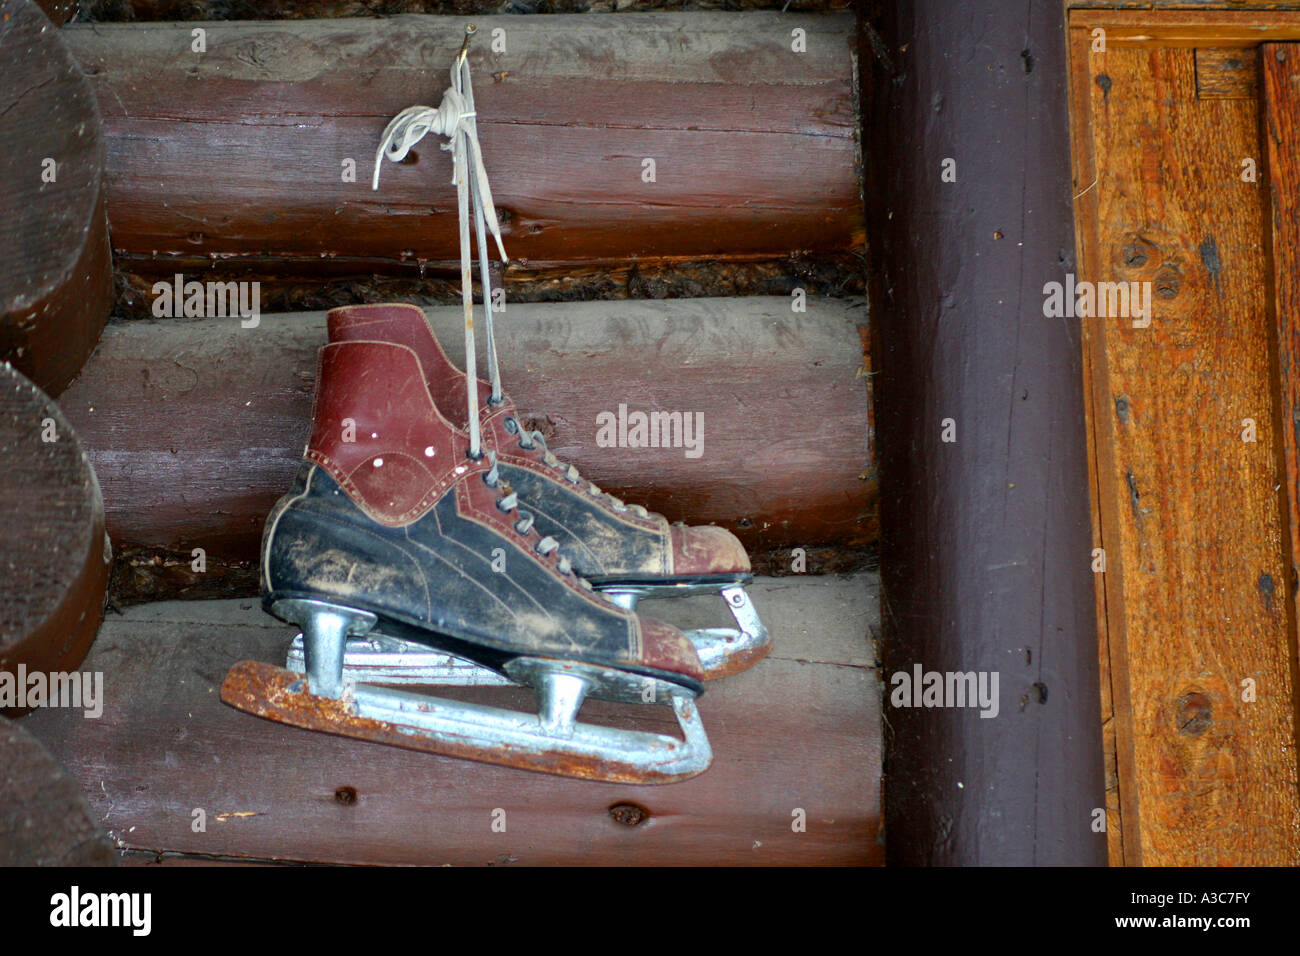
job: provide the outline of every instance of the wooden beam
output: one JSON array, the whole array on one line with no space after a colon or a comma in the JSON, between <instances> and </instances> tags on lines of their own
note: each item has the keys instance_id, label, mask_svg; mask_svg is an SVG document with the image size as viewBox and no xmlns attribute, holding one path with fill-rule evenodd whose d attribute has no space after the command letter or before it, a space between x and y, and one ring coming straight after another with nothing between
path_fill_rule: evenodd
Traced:
<instances>
[{"instance_id":1,"label":"wooden beam","mask_svg":"<svg viewBox=\"0 0 1300 956\"><path fill-rule=\"evenodd\" d=\"M1284 580L1283 596L1291 610L1288 655L1293 724L1290 741L1300 740L1300 709L1297 705L1297 690L1300 686L1300 659L1297 654L1297 586L1300 581L1300 272L1300 144L1300 47L1290 44L1267 44L1260 48L1259 63L1262 75L1262 127L1269 191L1271 233L1267 247L1271 253L1272 304L1274 317L1276 381L1270 381L1276 399L1274 427L1279 438L1276 448L1281 452L1280 473L1284 478L1285 496L1283 556ZM1292 761L1292 780L1300 778L1300 757Z\"/></svg>"},{"instance_id":2,"label":"wooden beam","mask_svg":"<svg viewBox=\"0 0 1300 956\"><path fill-rule=\"evenodd\" d=\"M1279 6L1249 9L1161 9L1157 10L1105 9L1077 9L1070 11L1069 22L1071 27L1085 30L1090 34L1099 28L1105 31L1105 45L1110 48L1251 47L1267 42L1300 41L1300 9L1284 9Z\"/></svg>"},{"instance_id":3,"label":"wooden beam","mask_svg":"<svg viewBox=\"0 0 1300 956\"><path fill-rule=\"evenodd\" d=\"M703 775L672 786L630 786L574 780L352 741L260 720L221 703L217 690L229 666L244 657L281 662L294 632L247 601L155 603L110 619L88 665L111 674L103 717L88 721L61 709L38 712L25 723L70 769L121 848L247 858L370 864L597 864L683 865L880 864L880 687L867 635L878 614L875 576L762 579L751 592L777 643L771 657L749 671L709 685L698 705L716 757ZM668 708L588 702L583 718L676 734ZM646 602L644 610L682 625L718 620L715 598ZM480 688L462 694L496 706L533 707L530 691ZM195 809L202 809L205 828L195 829Z\"/></svg>"},{"instance_id":4,"label":"wooden beam","mask_svg":"<svg viewBox=\"0 0 1300 956\"><path fill-rule=\"evenodd\" d=\"M863 234L854 111L851 16L648 14L631 17L483 17L472 56L479 132L512 263L504 277L508 286L564 267L650 268L699 260L741 264L798 255L814 260L859 251ZM118 266L152 280L201 261L206 272L250 279L298 276L309 282L377 274L414 276L454 274L458 256L455 200L448 154L426 139L401 166L385 162L378 192L371 191L373 161L383 128L399 110L420 103L437 106L446 83L446 67L463 40L463 19L402 15L388 19L206 24L201 54L188 23L73 25L63 32L95 88L104 117L109 161L108 202ZM792 51L794 28L807 32L800 52Z\"/></svg>"},{"instance_id":5,"label":"wooden beam","mask_svg":"<svg viewBox=\"0 0 1300 956\"><path fill-rule=\"evenodd\" d=\"M1063 8L1027 0L997 0L971 5L934 0L894 5L891 17L863 32L859 62L872 65L863 138L888 150L866 167L872 279L876 414L881 482L881 555L886 703L918 666L925 672L1000 675L998 716L985 720L971 707L888 707L888 859L899 864L1104 864L1106 837L1092 828L1104 803L1089 529L1078 323L1043 316L1043 285L1071 270ZM956 181L942 178L953 160Z\"/></svg>"},{"instance_id":6,"label":"wooden beam","mask_svg":"<svg viewBox=\"0 0 1300 956\"><path fill-rule=\"evenodd\" d=\"M1075 198L1075 263L1079 275L1093 275L1099 267L1095 248L1083 238L1095 235L1098 228L1095 189L1098 178L1091 133L1091 92L1094 78L1088 66L1088 50L1093 39L1087 31L1072 25L1068 32L1070 127L1072 150L1072 191ZM1095 590L1103 753L1105 771L1106 825L1109 865L1124 865L1123 814L1121 810L1120 779L1133 780L1131 747L1120 752L1117 742L1120 736L1132 736L1128 710L1115 711L1115 681L1123 676L1112 672L1110 626L1107 599L1120 571L1106 572L1103 564ZM1104 378L1105 364L1093 362L1098 353L1093 328L1087 323L1081 324L1082 364L1091 510L1091 541L1096 545L1103 541L1101 515L1116 512L1117 490L1112 484L1099 478L1113 468L1112 449L1092 411L1098 382ZM1119 759L1126 761L1122 772Z\"/></svg>"},{"instance_id":7,"label":"wooden beam","mask_svg":"<svg viewBox=\"0 0 1300 956\"><path fill-rule=\"evenodd\" d=\"M809 299L806 312L794 312L789 298L747 298L731 300L509 305L499 324L503 381L527 420L545 434L553 449L605 489L679 519L731 528L756 552L831 544L844 549L862 549L875 542L876 514L867 443L867 403L858 327L866 321L862 302ZM103 487L110 533L116 544L190 552L203 547L208 560L256 561L263 520L298 468L309 427L317 351L326 341L323 313L261 316L258 328L243 329L239 318L115 323L109 326L99 350L61 404L85 442ZM597 448L596 416L604 410L618 415L620 407L703 413L704 431L700 457L688 457L684 448ZM459 362L462 319L458 307L428 310L440 340Z\"/></svg>"},{"instance_id":8,"label":"wooden beam","mask_svg":"<svg viewBox=\"0 0 1300 956\"><path fill-rule=\"evenodd\" d=\"M74 377L93 348L111 309L113 286L103 189L104 150L95 98L68 50L64 37L31 0L0 0L0 141L6 145L0 152L0 361L7 361L47 392L57 396Z\"/></svg>"}]
</instances>

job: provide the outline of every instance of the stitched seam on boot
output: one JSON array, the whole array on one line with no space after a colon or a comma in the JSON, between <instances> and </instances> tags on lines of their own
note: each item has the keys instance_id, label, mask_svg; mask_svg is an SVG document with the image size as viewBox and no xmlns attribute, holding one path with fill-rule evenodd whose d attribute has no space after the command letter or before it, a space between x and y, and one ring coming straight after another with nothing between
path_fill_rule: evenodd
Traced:
<instances>
[{"instance_id":1,"label":"stitched seam on boot","mask_svg":"<svg viewBox=\"0 0 1300 956\"><path fill-rule=\"evenodd\" d=\"M463 476L452 471L446 478L435 480L432 487L418 503L395 518L382 514L372 507L350 477L350 473L344 473L336 463L326 455L310 448L305 457L312 462L322 467L340 486L358 508L372 520L387 527L396 528L405 526L420 518L432 508L446 490ZM399 451L381 454L406 454ZM405 455L415 460L413 456Z\"/></svg>"}]
</instances>

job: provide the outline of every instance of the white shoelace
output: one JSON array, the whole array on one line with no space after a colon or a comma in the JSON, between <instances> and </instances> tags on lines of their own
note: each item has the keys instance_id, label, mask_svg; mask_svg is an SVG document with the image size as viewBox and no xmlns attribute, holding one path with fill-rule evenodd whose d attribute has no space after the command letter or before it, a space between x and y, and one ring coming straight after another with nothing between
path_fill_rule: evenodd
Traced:
<instances>
[{"instance_id":1,"label":"white shoelace","mask_svg":"<svg viewBox=\"0 0 1300 956\"><path fill-rule=\"evenodd\" d=\"M472 201L483 297L488 360L493 402L500 402L502 394L493 323L492 297L488 260L487 231L491 232L503 262L508 262L478 139L472 87L467 57L469 39L474 31L472 26L466 28L466 39L451 68L451 87L445 91L439 107L415 106L402 110L386 127L377 152L372 188L377 190L381 163L384 157L400 163L420 140L432 132L450 140L439 147L453 154L453 182L457 185L462 297L465 320L467 408L471 455L476 458L482 454L477 382L470 242L470 205Z\"/></svg>"}]
</instances>

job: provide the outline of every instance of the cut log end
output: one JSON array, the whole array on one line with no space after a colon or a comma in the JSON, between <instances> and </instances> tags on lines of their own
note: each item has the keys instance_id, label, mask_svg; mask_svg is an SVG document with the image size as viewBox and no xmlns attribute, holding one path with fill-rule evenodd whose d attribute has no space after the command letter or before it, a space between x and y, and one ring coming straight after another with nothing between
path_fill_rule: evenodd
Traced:
<instances>
[{"instance_id":1,"label":"cut log end","mask_svg":"<svg viewBox=\"0 0 1300 956\"><path fill-rule=\"evenodd\" d=\"M0 675L39 672L47 674L75 669L85 657L100 622L105 599L111 554L105 532L103 503L98 482L75 434L54 403L28 380L8 366L0 364L0 449L4 449L5 468L0 477L0 559L4 578L0 588ZM22 712L25 700L0 692L0 713Z\"/></svg>"},{"instance_id":2,"label":"cut log end","mask_svg":"<svg viewBox=\"0 0 1300 956\"><path fill-rule=\"evenodd\" d=\"M71 382L94 347L111 309L113 289L103 177L104 155L99 110L88 82L67 48L61 32L50 29L51 21L32 0L0 0L0 141L6 145L0 153L0 274L6 278L0 289L0 356L51 394L58 394Z\"/></svg>"},{"instance_id":3,"label":"cut log end","mask_svg":"<svg viewBox=\"0 0 1300 956\"><path fill-rule=\"evenodd\" d=\"M0 866L114 866L116 859L111 842L95 820L82 790L41 743L19 725L0 718Z\"/></svg>"}]
</instances>

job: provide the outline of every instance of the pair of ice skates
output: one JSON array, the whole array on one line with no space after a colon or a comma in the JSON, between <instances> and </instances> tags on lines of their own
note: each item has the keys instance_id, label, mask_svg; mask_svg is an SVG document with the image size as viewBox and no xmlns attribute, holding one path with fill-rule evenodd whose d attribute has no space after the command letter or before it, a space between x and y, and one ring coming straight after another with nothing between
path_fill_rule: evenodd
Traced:
<instances>
[{"instance_id":1,"label":"pair of ice skates","mask_svg":"<svg viewBox=\"0 0 1300 956\"><path fill-rule=\"evenodd\" d=\"M490 230L505 258L475 133L472 89L463 47L440 109L407 109L389 125L380 154L399 160L421 135L432 130L450 137L460 206L462 286L466 317L466 371L453 366L415 305L373 305L337 309L329 314L329 344L321 350L310 440L297 479L267 519L262 548L263 603L274 615L302 627L285 668L249 661L232 668L222 689L223 701L258 715L304 727L417 749L558 774L629 783L669 782L701 773L711 762L711 749L694 703L705 681L737 672L767 656L769 638L745 592L751 568L742 545L723 528L680 525L606 494L552 454L539 432L528 433L501 388L492 320L486 237ZM736 625L687 633L635 613L640 598L715 592L722 594ZM585 697L672 707L684 737L615 729L577 721ZM537 714L445 700L390 685L516 683L535 689ZM478 241L490 382L477 379L468 234L471 195Z\"/></svg>"}]
</instances>

